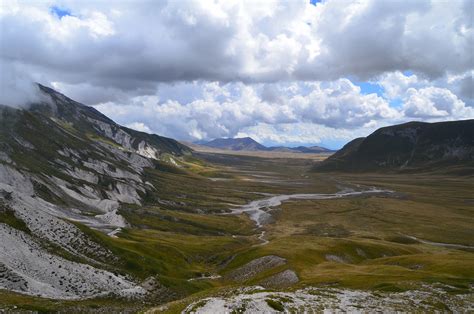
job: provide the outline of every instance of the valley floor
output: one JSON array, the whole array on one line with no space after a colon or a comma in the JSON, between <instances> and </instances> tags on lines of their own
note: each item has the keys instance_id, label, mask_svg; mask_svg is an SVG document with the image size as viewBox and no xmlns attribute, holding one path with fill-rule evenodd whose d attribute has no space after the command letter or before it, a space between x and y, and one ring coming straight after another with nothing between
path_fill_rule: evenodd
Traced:
<instances>
[{"instance_id":1,"label":"valley floor","mask_svg":"<svg viewBox=\"0 0 474 314\"><path fill-rule=\"evenodd\" d=\"M147 174L157 189L157 196L148 200L145 206L130 205L120 209L120 213L131 225L112 237L84 226L79 228L119 257L111 270L126 274L144 283L155 277L159 284L147 299L138 301L119 298L106 298L77 301L56 301L0 291L0 310L18 308L37 310L99 311L200 312L242 312L296 310L396 310L419 311L429 310L474 311L474 305L474 181L472 177L437 176L426 174L393 175L383 174L327 174L309 172L314 161L307 159L268 158L201 153L199 159L183 162L180 172L168 167L149 170Z\"/></svg>"}]
</instances>

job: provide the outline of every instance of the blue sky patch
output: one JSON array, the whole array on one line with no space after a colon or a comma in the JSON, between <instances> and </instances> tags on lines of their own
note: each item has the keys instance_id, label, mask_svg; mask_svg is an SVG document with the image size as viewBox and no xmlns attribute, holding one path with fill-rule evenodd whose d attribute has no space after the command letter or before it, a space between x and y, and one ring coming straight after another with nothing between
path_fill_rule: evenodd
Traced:
<instances>
[{"instance_id":1,"label":"blue sky patch","mask_svg":"<svg viewBox=\"0 0 474 314\"><path fill-rule=\"evenodd\" d=\"M389 103L390 107L395 108L401 108L403 104L403 103L402 99L398 98L394 99L391 99Z\"/></svg>"},{"instance_id":2,"label":"blue sky patch","mask_svg":"<svg viewBox=\"0 0 474 314\"><path fill-rule=\"evenodd\" d=\"M381 97L383 96L384 91L383 87L377 84L372 83L368 82L353 82L353 83L361 88L361 93L365 95L374 93Z\"/></svg>"},{"instance_id":3,"label":"blue sky patch","mask_svg":"<svg viewBox=\"0 0 474 314\"><path fill-rule=\"evenodd\" d=\"M60 19L65 16L72 16L71 12L69 9L62 7L56 6L52 6L51 8L50 6L50 11L53 15L57 16Z\"/></svg>"},{"instance_id":4,"label":"blue sky patch","mask_svg":"<svg viewBox=\"0 0 474 314\"><path fill-rule=\"evenodd\" d=\"M316 4L321 2L323 0L310 0L310 2L312 5L316 5Z\"/></svg>"}]
</instances>

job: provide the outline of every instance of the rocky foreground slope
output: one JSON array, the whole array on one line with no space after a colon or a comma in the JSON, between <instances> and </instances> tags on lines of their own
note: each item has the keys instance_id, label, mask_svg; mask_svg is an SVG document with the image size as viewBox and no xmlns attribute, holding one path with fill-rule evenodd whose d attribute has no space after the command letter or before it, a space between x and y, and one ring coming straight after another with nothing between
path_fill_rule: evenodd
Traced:
<instances>
[{"instance_id":1,"label":"rocky foreground slope","mask_svg":"<svg viewBox=\"0 0 474 314\"><path fill-rule=\"evenodd\" d=\"M85 225L113 236L121 228L127 226L127 222L118 212L122 204L141 204L143 199L156 188L143 178L144 169L159 161L174 163L176 159L191 152L187 147L171 139L139 132L120 126L94 109L76 102L49 88L38 85L42 100L22 109L0 105L0 288L32 295L60 299L78 299L111 294L132 297L147 294L146 286L140 285L131 278L112 271L108 265L116 259L115 255L84 233L80 226Z\"/></svg>"},{"instance_id":2,"label":"rocky foreground slope","mask_svg":"<svg viewBox=\"0 0 474 314\"><path fill-rule=\"evenodd\" d=\"M433 123L413 122L381 128L365 138L358 138L348 143L339 151L324 161L315 166L315 171L376 171L389 170L396 171L425 170L429 171L435 169L439 171L445 170L453 173L470 174L474 173L474 120L457 121Z\"/></svg>"}]
</instances>

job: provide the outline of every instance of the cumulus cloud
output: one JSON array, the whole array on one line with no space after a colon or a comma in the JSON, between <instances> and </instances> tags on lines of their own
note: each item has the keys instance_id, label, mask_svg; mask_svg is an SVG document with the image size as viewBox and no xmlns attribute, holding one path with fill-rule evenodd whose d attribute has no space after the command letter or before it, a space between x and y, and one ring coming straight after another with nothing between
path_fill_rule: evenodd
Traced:
<instances>
[{"instance_id":1,"label":"cumulus cloud","mask_svg":"<svg viewBox=\"0 0 474 314\"><path fill-rule=\"evenodd\" d=\"M473 67L470 49L473 43L472 23L468 8L469 0L452 2L419 0L406 2L365 0L351 3L341 0L326 1L315 6L306 1L264 1L260 2L224 1L189 1L155 2L150 1L114 2L111 9L109 3L95 2L64 2L63 6L70 8L72 15L60 17L51 13L48 2L23 5L13 2L3 6L1 14L1 57L47 68L67 83L87 82L100 86L133 89L157 82L201 80L218 81L271 82L282 80L332 80L351 75L369 78L388 71L412 69L430 77L438 77L448 72L457 73Z\"/></svg>"},{"instance_id":2,"label":"cumulus cloud","mask_svg":"<svg viewBox=\"0 0 474 314\"><path fill-rule=\"evenodd\" d=\"M406 75L399 71L387 73L379 77L374 83L376 83L383 87L385 96L390 99L401 98L405 95L409 88L417 88L424 87L430 84L426 79L420 78L415 74L411 75Z\"/></svg>"},{"instance_id":3,"label":"cumulus cloud","mask_svg":"<svg viewBox=\"0 0 474 314\"><path fill-rule=\"evenodd\" d=\"M353 128L362 126L374 120L383 119L395 119L400 115L395 109L391 108L386 100L374 94L365 95L361 94L361 89L346 79L341 79L337 81L324 83L306 83L313 89L306 97L299 94L289 99L290 106L294 112L298 112L299 120L307 122L311 122L331 127Z\"/></svg>"},{"instance_id":4,"label":"cumulus cloud","mask_svg":"<svg viewBox=\"0 0 474 314\"><path fill-rule=\"evenodd\" d=\"M242 83L219 84L218 82L184 83L171 87L166 85L165 93L156 95L132 97L127 103L105 102L95 107L120 123L136 129L192 141L211 138L249 136L267 143L318 143L329 139L340 140L366 135L381 126L409 121L414 119L432 121L474 118L474 111L447 88L427 87L411 79L409 84L402 84L393 97L402 97L403 105L396 108L390 106L390 99L374 94L364 94L359 86L346 79L340 79L335 81L325 82L289 82L246 85ZM186 92L188 97L179 96ZM398 75L393 75L403 81Z\"/></svg>"},{"instance_id":5,"label":"cumulus cloud","mask_svg":"<svg viewBox=\"0 0 474 314\"><path fill-rule=\"evenodd\" d=\"M151 134L152 132L150 128L148 126L141 122L134 122L126 125L126 127L139 131Z\"/></svg>"},{"instance_id":6,"label":"cumulus cloud","mask_svg":"<svg viewBox=\"0 0 474 314\"><path fill-rule=\"evenodd\" d=\"M474 92L473 71L470 70L458 75L447 75L432 81L415 74L406 75L399 71L386 73L378 77L373 83L381 86L384 91L384 96L388 99L398 99L405 100L409 97L408 92L414 89L418 90L430 87L436 87L438 91L445 90L445 94L451 94L463 102L467 106L474 107Z\"/></svg>"},{"instance_id":7,"label":"cumulus cloud","mask_svg":"<svg viewBox=\"0 0 474 314\"><path fill-rule=\"evenodd\" d=\"M355 130L337 129L311 123L299 123L272 125L261 123L254 126L242 129L235 137L250 137L261 143L274 146L285 145L297 146L302 145L316 145L323 142L331 148L338 148L343 144L356 137L365 136L375 130L375 126Z\"/></svg>"},{"instance_id":8,"label":"cumulus cloud","mask_svg":"<svg viewBox=\"0 0 474 314\"><path fill-rule=\"evenodd\" d=\"M247 85L240 83L229 83L222 86L215 82L202 84L202 95L189 102L180 102L174 99L160 100L159 96L135 97L129 105L110 103L101 104L95 107L120 122L141 121L153 131L161 134L177 136L179 138L191 140L236 136L245 129L265 124L278 126L280 133L286 130L280 127L285 125L289 126L301 123L315 124L328 128L354 129L374 125L374 121L381 119L398 119L401 113L389 106L386 100L374 94L368 95L362 94L359 88L346 79L336 81L323 83L293 83ZM269 97L269 90L278 97Z\"/></svg>"},{"instance_id":9,"label":"cumulus cloud","mask_svg":"<svg viewBox=\"0 0 474 314\"><path fill-rule=\"evenodd\" d=\"M407 117L422 118L430 118L445 117L465 119L472 118L474 117L474 108L466 107L464 103L455 95L451 92L449 90L435 87L428 87L417 90L411 87L407 92L406 100L404 106L404 112Z\"/></svg>"},{"instance_id":10,"label":"cumulus cloud","mask_svg":"<svg viewBox=\"0 0 474 314\"><path fill-rule=\"evenodd\" d=\"M18 65L35 80L55 88L81 102L93 105L120 122L134 128L184 139L196 139L238 135L244 132L267 134L272 131L289 141L296 141L298 134L284 128L297 127L301 141L310 135L319 139L318 130L340 130L348 134L414 118L427 120L468 118L473 116L469 106L474 106L472 76L474 69L472 54L474 35L472 20L472 0L446 1L429 0L395 1L363 0L359 1L331 0L312 5L309 0L293 1L149 1L75 1L63 0L25 3L12 0L4 0L0 9L0 59L5 63ZM22 83L9 82L10 98L5 101L13 103L27 102L32 94ZM370 94L352 82L369 81L382 90L379 94ZM64 8L64 14L54 14L53 6Z\"/></svg>"},{"instance_id":11,"label":"cumulus cloud","mask_svg":"<svg viewBox=\"0 0 474 314\"><path fill-rule=\"evenodd\" d=\"M407 1L352 1L336 0L327 2L319 8L315 31L321 42L321 53L308 65L302 64L301 75L309 79L314 77L314 72L323 74L324 78L335 78L347 75L355 75L364 80L382 73L398 70L412 70L431 78L437 78L449 72L460 73L473 67L472 53L469 47L473 46L472 11L471 1L431 1L427 0Z\"/></svg>"}]
</instances>

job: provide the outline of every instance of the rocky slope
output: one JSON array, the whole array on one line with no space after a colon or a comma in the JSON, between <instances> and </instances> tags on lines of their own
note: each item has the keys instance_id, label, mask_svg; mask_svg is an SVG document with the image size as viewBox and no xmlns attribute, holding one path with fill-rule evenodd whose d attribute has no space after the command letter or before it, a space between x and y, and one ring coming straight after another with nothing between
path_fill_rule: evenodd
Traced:
<instances>
[{"instance_id":1,"label":"rocky slope","mask_svg":"<svg viewBox=\"0 0 474 314\"><path fill-rule=\"evenodd\" d=\"M463 174L473 173L474 165L474 120L457 121L433 123L412 122L404 124L381 128L365 138L358 138L348 143L339 151L324 161L315 166L315 171L381 171L385 170L398 171L417 171L421 170L432 171L446 170Z\"/></svg>"},{"instance_id":2,"label":"rocky slope","mask_svg":"<svg viewBox=\"0 0 474 314\"><path fill-rule=\"evenodd\" d=\"M173 163L182 156L190 153L189 148L171 139L139 132L120 126L94 109L76 102L49 88L39 85L39 90L44 100L30 105L27 109L18 109L0 104L0 288L32 295L61 299L78 299L111 294L129 297L138 297L146 294L146 290L131 278L111 271L109 264L115 260L116 256L82 231L80 225L85 225L113 236L123 227L127 226L127 222L118 212L122 204L141 204L144 198L156 188L144 178L144 169L162 161Z\"/></svg>"}]
</instances>

